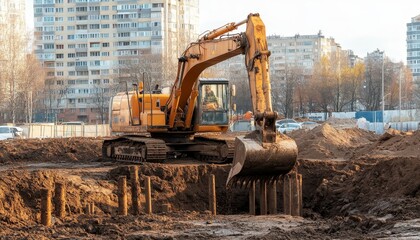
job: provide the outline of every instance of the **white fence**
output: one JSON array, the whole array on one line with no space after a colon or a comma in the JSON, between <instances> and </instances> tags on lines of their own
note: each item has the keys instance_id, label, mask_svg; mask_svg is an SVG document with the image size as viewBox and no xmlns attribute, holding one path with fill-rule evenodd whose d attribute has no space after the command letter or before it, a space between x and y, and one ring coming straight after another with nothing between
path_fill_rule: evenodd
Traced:
<instances>
[{"instance_id":1,"label":"white fence","mask_svg":"<svg viewBox=\"0 0 420 240\"><path fill-rule=\"evenodd\" d=\"M391 128L402 131L409 131L416 130L420 130L420 122L413 121L411 122L389 122ZM359 126L359 127L370 131L374 131L377 134L382 134L385 132L384 129L384 123L380 122L372 122L374 123L367 122L364 128Z\"/></svg>"},{"instance_id":2,"label":"white fence","mask_svg":"<svg viewBox=\"0 0 420 240\"><path fill-rule=\"evenodd\" d=\"M110 130L108 124L87 125L60 125L45 123L36 123L20 126L23 129L24 137L29 138L55 138L78 137L95 137L110 136Z\"/></svg>"}]
</instances>

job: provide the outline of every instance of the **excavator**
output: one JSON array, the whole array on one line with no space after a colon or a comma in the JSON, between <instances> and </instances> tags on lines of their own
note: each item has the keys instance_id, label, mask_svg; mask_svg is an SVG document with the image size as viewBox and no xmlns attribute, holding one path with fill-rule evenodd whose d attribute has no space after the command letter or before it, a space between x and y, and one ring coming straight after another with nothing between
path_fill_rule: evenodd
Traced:
<instances>
[{"instance_id":1,"label":"excavator","mask_svg":"<svg viewBox=\"0 0 420 240\"><path fill-rule=\"evenodd\" d=\"M120 133L119 137L104 141L102 149L103 157L130 162L162 162L169 157L176 158L184 153L214 163L232 163L227 183L230 187L237 184L245 185L256 180L271 180L289 172L295 165L298 153L296 142L284 135L277 133L275 123L278 114L273 110L269 72L269 52L266 39L265 26L258 14L249 14L247 19L237 23L233 22L208 32L196 41L190 44L178 60L177 76L169 94L163 93L157 89L147 91L143 83L139 83L136 90L119 93L112 98L110 104L110 125L112 133ZM238 136L227 132L229 125L230 97L234 92L226 79L199 79L200 74L207 68L240 54L245 54L245 66L247 71L256 130L245 135ZM239 33L230 33L245 23L247 31Z\"/></svg>"}]
</instances>

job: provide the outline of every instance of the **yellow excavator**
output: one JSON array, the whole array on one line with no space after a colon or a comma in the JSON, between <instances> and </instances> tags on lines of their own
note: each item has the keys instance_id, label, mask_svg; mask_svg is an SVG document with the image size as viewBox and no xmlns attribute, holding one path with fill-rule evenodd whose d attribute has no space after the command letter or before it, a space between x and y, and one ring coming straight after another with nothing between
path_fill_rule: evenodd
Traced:
<instances>
[{"instance_id":1,"label":"yellow excavator","mask_svg":"<svg viewBox=\"0 0 420 240\"><path fill-rule=\"evenodd\" d=\"M276 132L275 122L278 114L272 110L269 70L269 55L264 24L258 14L250 14L247 19L237 23L230 23L207 33L196 42L190 44L179 59L176 79L169 94L162 93L159 89L146 91L142 83L133 91L120 92L110 100L110 126L112 132L120 134L117 138L104 141L102 150L104 158L116 159L120 161L141 162L161 162L170 157L175 158L183 153L206 161L220 163L233 162L228 179L228 185L246 184L256 180L270 180L287 173L295 166L297 155L297 145L293 140ZM224 79L199 79L200 74L207 68L240 54L245 54L245 64L248 74L256 130L246 135L240 136L227 132L229 127L230 95L235 93L229 87L229 82ZM227 34L245 23L246 31L241 33Z\"/></svg>"}]
</instances>

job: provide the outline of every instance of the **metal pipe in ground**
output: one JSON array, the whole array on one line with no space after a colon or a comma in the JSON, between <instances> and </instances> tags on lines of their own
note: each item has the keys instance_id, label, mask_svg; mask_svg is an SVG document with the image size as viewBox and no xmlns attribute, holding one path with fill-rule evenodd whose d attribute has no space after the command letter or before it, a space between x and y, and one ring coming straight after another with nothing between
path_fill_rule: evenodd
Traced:
<instances>
[{"instance_id":1,"label":"metal pipe in ground","mask_svg":"<svg viewBox=\"0 0 420 240\"><path fill-rule=\"evenodd\" d=\"M93 202L91 203L90 204L90 214L94 215L95 213L95 203Z\"/></svg>"},{"instance_id":2,"label":"metal pipe in ground","mask_svg":"<svg viewBox=\"0 0 420 240\"><path fill-rule=\"evenodd\" d=\"M63 218L65 217L66 197L66 191L65 184L61 183L56 183L55 186L55 215L59 218Z\"/></svg>"},{"instance_id":3,"label":"metal pipe in ground","mask_svg":"<svg viewBox=\"0 0 420 240\"><path fill-rule=\"evenodd\" d=\"M51 226L51 209L52 211L51 197L52 195L50 190L45 188L46 189L41 189L41 224L42 224L46 226Z\"/></svg>"},{"instance_id":4,"label":"metal pipe in ground","mask_svg":"<svg viewBox=\"0 0 420 240\"><path fill-rule=\"evenodd\" d=\"M285 215L291 215L291 186L290 177L287 173L286 175L283 175L283 210Z\"/></svg>"},{"instance_id":5,"label":"metal pipe in ground","mask_svg":"<svg viewBox=\"0 0 420 240\"><path fill-rule=\"evenodd\" d=\"M255 205L256 189L256 185L254 180L251 185L251 187L249 191L249 214L251 215L255 215L256 213Z\"/></svg>"},{"instance_id":6,"label":"metal pipe in ground","mask_svg":"<svg viewBox=\"0 0 420 240\"><path fill-rule=\"evenodd\" d=\"M298 177L296 172L294 172L290 174L291 188L291 215L294 216L300 216L299 191L298 181Z\"/></svg>"},{"instance_id":7,"label":"metal pipe in ground","mask_svg":"<svg viewBox=\"0 0 420 240\"><path fill-rule=\"evenodd\" d=\"M127 191L126 180L126 176L120 176L118 179L118 214L121 215L125 216L128 214L127 199Z\"/></svg>"},{"instance_id":8,"label":"metal pipe in ground","mask_svg":"<svg viewBox=\"0 0 420 240\"><path fill-rule=\"evenodd\" d=\"M212 173L209 177L209 210L215 217L216 213L216 190L215 175L213 174Z\"/></svg>"},{"instance_id":9,"label":"metal pipe in ground","mask_svg":"<svg viewBox=\"0 0 420 240\"><path fill-rule=\"evenodd\" d=\"M151 187L151 180L149 176L145 178L145 188L146 194L145 192L146 198L146 213L148 214L152 214L152 204Z\"/></svg>"},{"instance_id":10,"label":"metal pipe in ground","mask_svg":"<svg viewBox=\"0 0 420 240\"><path fill-rule=\"evenodd\" d=\"M261 180L260 183L260 215L266 215L267 213L267 183L265 181Z\"/></svg>"},{"instance_id":11,"label":"metal pipe in ground","mask_svg":"<svg viewBox=\"0 0 420 240\"><path fill-rule=\"evenodd\" d=\"M302 185L302 180L303 182L302 175L300 174L298 174L298 186L299 202L299 216L303 216L303 202Z\"/></svg>"},{"instance_id":12,"label":"metal pipe in ground","mask_svg":"<svg viewBox=\"0 0 420 240\"><path fill-rule=\"evenodd\" d=\"M130 172L132 196L132 203L133 215L138 215L140 212L140 206L141 208L140 201L140 195L141 191L139 179L138 170L138 166L134 166L130 167Z\"/></svg>"},{"instance_id":13,"label":"metal pipe in ground","mask_svg":"<svg viewBox=\"0 0 420 240\"><path fill-rule=\"evenodd\" d=\"M269 214L277 214L277 189L276 184L277 186L277 181L274 180L268 184L268 208Z\"/></svg>"}]
</instances>

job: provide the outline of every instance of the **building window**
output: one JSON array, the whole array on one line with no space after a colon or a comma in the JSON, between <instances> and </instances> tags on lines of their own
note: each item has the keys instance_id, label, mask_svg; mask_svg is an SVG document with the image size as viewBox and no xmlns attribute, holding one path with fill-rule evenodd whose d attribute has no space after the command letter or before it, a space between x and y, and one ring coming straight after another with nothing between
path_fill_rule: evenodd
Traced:
<instances>
[{"instance_id":1,"label":"building window","mask_svg":"<svg viewBox=\"0 0 420 240\"><path fill-rule=\"evenodd\" d=\"M57 44L56 47L56 49L64 49L64 45L62 44Z\"/></svg>"},{"instance_id":2,"label":"building window","mask_svg":"<svg viewBox=\"0 0 420 240\"><path fill-rule=\"evenodd\" d=\"M100 29L100 24L90 24L89 27L91 29Z\"/></svg>"},{"instance_id":3,"label":"building window","mask_svg":"<svg viewBox=\"0 0 420 240\"><path fill-rule=\"evenodd\" d=\"M88 76L89 74L89 72L87 71L77 71L76 74L78 76Z\"/></svg>"},{"instance_id":4,"label":"building window","mask_svg":"<svg viewBox=\"0 0 420 240\"><path fill-rule=\"evenodd\" d=\"M77 52L76 55L76 57L87 57L87 52Z\"/></svg>"},{"instance_id":5,"label":"building window","mask_svg":"<svg viewBox=\"0 0 420 240\"><path fill-rule=\"evenodd\" d=\"M64 54L56 54L56 58L60 59L63 58L64 58Z\"/></svg>"},{"instance_id":6,"label":"building window","mask_svg":"<svg viewBox=\"0 0 420 240\"><path fill-rule=\"evenodd\" d=\"M44 49L54 49L54 44L44 44Z\"/></svg>"},{"instance_id":7,"label":"building window","mask_svg":"<svg viewBox=\"0 0 420 240\"><path fill-rule=\"evenodd\" d=\"M99 48L100 47L100 43L98 42L91 42L90 45L91 48Z\"/></svg>"},{"instance_id":8,"label":"building window","mask_svg":"<svg viewBox=\"0 0 420 240\"><path fill-rule=\"evenodd\" d=\"M96 52L90 52L90 56L92 57L93 56L100 56L100 52L98 51L94 51Z\"/></svg>"},{"instance_id":9,"label":"building window","mask_svg":"<svg viewBox=\"0 0 420 240\"><path fill-rule=\"evenodd\" d=\"M86 24L84 25L76 25L76 29L79 30L87 30L87 28L88 28Z\"/></svg>"}]
</instances>

